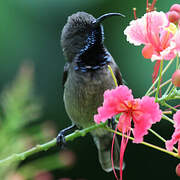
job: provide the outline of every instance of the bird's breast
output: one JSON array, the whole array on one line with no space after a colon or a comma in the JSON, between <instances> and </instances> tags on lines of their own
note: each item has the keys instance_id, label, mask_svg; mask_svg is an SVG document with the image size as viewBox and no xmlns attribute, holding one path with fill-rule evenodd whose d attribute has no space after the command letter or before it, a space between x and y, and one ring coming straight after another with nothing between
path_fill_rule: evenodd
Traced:
<instances>
[{"instance_id":1,"label":"bird's breast","mask_svg":"<svg viewBox=\"0 0 180 180\"><path fill-rule=\"evenodd\" d=\"M85 128L92 125L94 122L94 116L97 112L97 108L102 105L103 101L103 95L105 90L115 88L114 83L110 73L106 65L105 68L96 71L83 73L83 72L72 71L68 73L68 77L66 83L65 82L64 97L64 101L66 110L68 114L71 119L77 126Z\"/></svg>"}]
</instances>

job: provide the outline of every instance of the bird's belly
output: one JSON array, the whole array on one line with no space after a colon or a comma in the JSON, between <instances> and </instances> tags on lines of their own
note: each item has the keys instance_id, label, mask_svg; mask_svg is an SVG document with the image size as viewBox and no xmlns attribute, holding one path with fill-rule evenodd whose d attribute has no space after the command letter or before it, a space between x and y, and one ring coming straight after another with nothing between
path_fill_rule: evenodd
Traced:
<instances>
[{"instance_id":1,"label":"bird's belly","mask_svg":"<svg viewBox=\"0 0 180 180\"><path fill-rule=\"evenodd\" d=\"M73 123L74 123L79 127L85 128L90 126L94 124L94 115L98 113L97 112L98 107L102 105L103 101L103 95L105 90L114 88L114 83L111 78L104 78L104 77L98 81L96 80L98 79L83 82L67 81L65 86L64 95L64 101L66 110L69 116Z\"/></svg>"}]
</instances>

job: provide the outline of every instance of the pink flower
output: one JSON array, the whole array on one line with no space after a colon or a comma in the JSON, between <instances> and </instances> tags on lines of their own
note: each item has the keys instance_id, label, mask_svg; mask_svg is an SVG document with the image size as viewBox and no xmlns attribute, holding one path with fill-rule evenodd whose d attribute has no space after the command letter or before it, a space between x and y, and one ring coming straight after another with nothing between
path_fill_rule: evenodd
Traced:
<instances>
[{"instance_id":1,"label":"pink flower","mask_svg":"<svg viewBox=\"0 0 180 180\"><path fill-rule=\"evenodd\" d=\"M152 61L157 60L163 60L161 59L168 60L172 59L175 57L174 48L174 43L170 43L170 42L174 35L172 31L169 30L169 26L173 25L169 22L167 17L165 13L161 12L152 11L152 12L147 13L142 17L138 19L131 21L129 26L126 28L124 32L127 37L127 41L137 46L142 44L145 45L142 51L143 56L147 59L151 59Z\"/></svg>"},{"instance_id":2,"label":"pink flower","mask_svg":"<svg viewBox=\"0 0 180 180\"><path fill-rule=\"evenodd\" d=\"M98 108L98 113L94 117L95 122L97 123L104 122L108 119L111 118L116 115L121 113L120 117L119 118L118 129L122 132L127 132L131 127L131 120L133 120L134 124L133 134L134 136L134 141L135 143L139 143L143 141L143 136L147 134L147 130L151 127L152 124L157 122L160 121L162 113L157 102L156 104L155 101L154 97L151 97L145 96L141 99L134 99L131 91L127 86L121 85L115 89L110 90L106 90L104 94L104 99L103 106Z\"/></svg>"},{"instance_id":3,"label":"pink flower","mask_svg":"<svg viewBox=\"0 0 180 180\"><path fill-rule=\"evenodd\" d=\"M166 146L167 150L172 151L173 149L173 145L177 143L178 143L178 152L180 155L180 110L176 112L173 117L174 121L174 126L175 130L172 136L172 139L167 141L166 142Z\"/></svg>"},{"instance_id":4,"label":"pink flower","mask_svg":"<svg viewBox=\"0 0 180 180\"><path fill-rule=\"evenodd\" d=\"M114 89L105 91L104 95L104 99L103 106L98 108L98 114L94 116L94 119L96 123L104 122L108 119L118 114L121 114L119 118L119 121L117 126L118 130L125 134L129 136L131 131L131 121L135 122L134 123L133 133L134 137L134 143L139 143L143 141L143 136L147 134L148 130L151 126L153 124L159 121L160 121L162 113L160 109L159 108L159 104L155 103L155 99L152 97L145 96L141 99L134 99L132 93L132 91L126 86L122 85ZM122 180L122 168L124 152L128 141L128 138L122 137L120 152L120 176Z\"/></svg>"}]
</instances>

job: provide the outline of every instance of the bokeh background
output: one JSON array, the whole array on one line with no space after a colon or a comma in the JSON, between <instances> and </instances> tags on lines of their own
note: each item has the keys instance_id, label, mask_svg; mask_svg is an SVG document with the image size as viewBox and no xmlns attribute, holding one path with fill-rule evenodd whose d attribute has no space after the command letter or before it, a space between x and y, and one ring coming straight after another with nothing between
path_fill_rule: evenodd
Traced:
<instances>
[{"instance_id":1,"label":"bokeh background","mask_svg":"<svg viewBox=\"0 0 180 180\"><path fill-rule=\"evenodd\" d=\"M121 18L115 17L108 20L103 23L105 32L105 44L120 67L123 77L132 90L135 97L143 96L150 85L152 80L151 77L153 70L154 63L149 60L142 59L141 50L142 47L135 47L127 42L123 32L125 28L133 18L132 8L137 7L137 16L140 17L145 13L146 4L146 0L118 0L85 0L33 0L29 1L23 0L0 0L0 89L1 95L0 122L0 155L1 159L15 152L20 152L39 143L44 143L56 136L58 131L70 125L70 122L64 108L63 99L63 90L61 81L65 62L60 45L60 37L61 31L69 15L78 11L85 11L97 17L105 13L112 12L120 12L126 16L126 18ZM86 137L80 138L68 143L65 149L61 152L58 148L54 148L46 152L37 154L20 163L16 163L0 169L0 175L1 179L17 180L63 180L63 178L74 180L115 179L113 173L105 173L101 168L99 164L95 145L93 143L89 134ZM124 173L124 180L139 179L143 179L150 180L155 179L174 180L178 179L175 173L176 164L180 161L166 154L129 142L125 155L126 167ZM163 136L169 138L173 129L169 126L168 122L163 122L152 127ZM179 0L159 0L156 5L157 10L168 11L171 5L175 3L179 3ZM152 136L148 136L145 140L162 145L158 140Z\"/></svg>"}]
</instances>

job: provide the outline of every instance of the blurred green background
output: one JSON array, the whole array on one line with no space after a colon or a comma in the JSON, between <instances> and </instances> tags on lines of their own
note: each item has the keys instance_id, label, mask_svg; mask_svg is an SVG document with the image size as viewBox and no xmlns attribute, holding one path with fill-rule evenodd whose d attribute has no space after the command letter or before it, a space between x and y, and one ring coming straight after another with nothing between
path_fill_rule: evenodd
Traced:
<instances>
[{"instance_id":1,"label":"blurred green background","mask_svg":"<svg viewBox=\"0 0 180 180\"><path fill-rule=\"evenodd\" d=\"M142 47L135 47L127 42L123 32L125 28L133 18L132 8L137 7L137 16L140 17L145 13L146 0L118 0L46 0L0 0L0 91L2 92L1 101L8 90L12 95L17 94L13 105L17 105L20 99L26 96L26 107L30 98L33 107L37 106L36 111L38 116L31 118L32 120L20 125L15 130L16 134L21 133L27 135L23 148L17 149L15 143L19 140L9 141L6 135L11 132L10 125L7 125L6 133L0 135L6 142L0 145L1 149L4 149L6 145L10 148L6 155L26 149L38 143L42 143L53 138L57 135L58 131L70 125L70 122L64 108L63 99L63 90L61 82L65 61L60 46L60 37L61 31L69 15L78 11L85 11L96 17L109 12L120 12L126 16L126 18L120 18L116 17L104 22L105 38L105 45L109 50L119 66L124 79L132 90L135 97L143 96L145 92L151 84L151 77L153 70L154 63L149 60L142 59L141 50ZM64 151L59 156L59 149L55 148L45 153L41 153L35 156L29 158L24 162L15 165L13 170L5 172L1 179L21 180L25 179L48 180L67 178L75 180L110 179L115 179L113 173L106 173L101 170L98 160L96 149L91 138L88 134L86 137L79 138L69 143ZM149 180L156 179L173 180L178 179L175 173L175 168L178 160L171 157L163 153L129 142L125 155L126 167L124 174L124 180L139 179L144 179ZM156 5L157 10L168 11L171 5L175 3L179 3L179 0L159 0ZM164 137L170 137L172 130L167 122L154 126ZM17 117L5 118L10 111L3 115L4 119L12 119L17 126L20 119L24 121L23 117ZM151 136L145 139L154 143L161 144L158 140ZM22 97L22 83L29 87L30 91L23 90L25 95ZM16 84L7 90L4 90L7 85L13 83L15 78ZM13 111L23 113L24 109L20 108ZM35 114L33 108L28 111L29 115ZM19 92L14 91L15 86L19 87ZM56 159L65 163L64 165L60 164ZM21 66L21 70L17 78L17 73ZM25 106L23 101L20 107ZM23 68L25 68L25 72L21 73ZM25 80L19 78L24 76ZM0 128L3 129L3 122ZM34 102L38 100L38 105ZM70 160L67 163L68 156ZM13 97L6 96L10 99ZM25 61L26 63L22 68Z\"/></svg>"}]
</instances>

